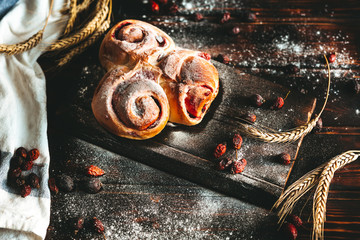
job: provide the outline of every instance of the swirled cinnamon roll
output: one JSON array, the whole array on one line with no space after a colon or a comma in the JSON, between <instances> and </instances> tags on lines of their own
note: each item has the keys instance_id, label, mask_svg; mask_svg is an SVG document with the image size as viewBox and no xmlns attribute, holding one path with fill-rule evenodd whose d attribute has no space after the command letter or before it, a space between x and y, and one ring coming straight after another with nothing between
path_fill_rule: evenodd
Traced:
<instances>
[{"instance_id":1,"label":"swirled cinnamon roll","mask_svg":"<svg viewBox=\"0 0 360 240\"><path fill-rule=\"evenodd\" d=\"M165 58L161 61L160 66L165 76L160 84L163 88L168 98L170 106L170 114L169 121L187 125L192 125L199 124L208 110L212 102L218 94L219 88L219 79L217 70L211 63L201 52L183 49L179 49L172 52Z\"/></svg>"},{"instance_id":2,"label":"swirled cinnamon roll","mask_svg":"<svg viewBox=\"0 0 360 240\"><path fill-rule=\"evenodd\" d=\"M134 66L139 61L147 62L155 66L160 61L162 57L166 56L170 51L174 50L175 46L174 42L168 35L153 25L137 20L125 20L115 25L107 34L102 42L100 49L99 56L102 66L108 70L118 65L123 65Z\"/></svg>"},{"instance_id":3,"label":"swirled cinnamon roll","mask_svg":"<svg viewBox=\"0 0 360 240\"><path fill-rule=\"evenodd\" d=\"M167 97L164 91L158 83L161 76L159 69L140 61L132 70L120 66L109 71L102 79L95 92L92 102L92 109L96 119L101 125L111 132L119 136L132 139L147 139L152 137L159 133L165 126L169 117L169 105Z\"/></svg>"}]
</instances>

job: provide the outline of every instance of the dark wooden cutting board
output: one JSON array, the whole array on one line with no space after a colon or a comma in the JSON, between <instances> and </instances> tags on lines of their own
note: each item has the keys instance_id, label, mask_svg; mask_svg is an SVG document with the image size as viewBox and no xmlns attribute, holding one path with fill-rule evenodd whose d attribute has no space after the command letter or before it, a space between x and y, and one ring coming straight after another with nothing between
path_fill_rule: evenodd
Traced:
<instances>
[{"instance_id":1,"label":"dark wooden cutting board","mask_svg":"<svg viewBox=\"0 0 360 240\"><path fill-rule=\"evenodd\" d=\"M238 152L238 158L245 158L248 163L243 173L235 175L225 172L218 171L215 167L218 161L212 155L217 144L226 141L230 146L225 156L235 157L235 151L231 147L231 140L234 133L239 133L239 123L243 114L250 112L256 114L257 118L255 125L260 125L279 130L290 129L306 122L313 112L316 100L303 94L291 92L288 97L283 108L276 111L269 108L270 100L280 96L284 97L288 92L286 88L261 78L240 72L233 68L217 62L213 62L219 72L220 80L220 92L204 119L199 125L190 127L168 124L162 132L152 139L141 141L124 139L113 135L102 128L97 122L92 113L90 105L94 90L105 72L98 63L95 56L91 56L87 60L84 56L84 63L71 67L57 75L48 85L49 111L49 123L57 129L70 132L74 135L91 143L183 178L238 198L243 199L264 207L270 207L281 193L292 165L285 166L277 161L277 155L283 152L288 152L294 158L300 144L296 143L288 144L273 144L265 143L245 137L242 147ZM249 96L256 93L260 94L269 101L263 108L254 108L249 102Z\"/></svg>"}]
</instances>

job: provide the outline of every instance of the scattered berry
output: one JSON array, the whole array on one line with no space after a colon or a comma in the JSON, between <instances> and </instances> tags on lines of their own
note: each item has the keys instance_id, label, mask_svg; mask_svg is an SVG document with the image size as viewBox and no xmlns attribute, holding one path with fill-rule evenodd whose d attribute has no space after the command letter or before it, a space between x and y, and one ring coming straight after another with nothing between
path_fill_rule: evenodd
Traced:
<instances>
[{"instance_id":1,"label":"scattered berry","mask_svg":"<svg viewBox=\"0 0 360 240\"><path fill-rule=\"evenodd\" d=\"M231 16L229 12L225 12L222 17L220 21L221 24L223 24L229 21L231 17Z\"/></svg>"},{"instance_id":2,"label":"scattered berry","mask_svg":"<svg viewBox=\"0 0 360 240\"><path fill-rule=\"evenodd\" d=\"M246 165L247 165L247 163L246 159L242 159L240 160L234 161L231 166L230 171L232 174L236 174L240 173L244 170Z\"/></svg>"},{"instance_id":3,"label":"scattered berry","mask_svg":"<svg viewBox=\"0 0 360 240\"><path fill-rule=\"evenodd\" d=\"M78 231L84 228L84 222L85 222L83 217L79 217L71 220L75 221L72 224L72 225L75 235L79 232Z\"/></svg>"},{"instance_id":4,"label":"scattered berry","mask_svg":"<svg viewBox=\"0 0 360 240\"><path fill-rule=\"evenodd\" d=\"M28 175L27 180L27 184L31 186L33 188L40 188L40 178L34 173L32 173Z\"/></svg>"},{"instance_id":5,"label":"scattered berry","mask_svg":"<svg viewBox=\"0 0 360 240\"><path fill-rule=\"evenodd\" d=\"M233 145L235 149L240 149L242 144L243 140L241 136L242 135L236 134L234 134L233 141L232 140L233 144Z\"/></svg>"},{"instance_id":6,"label":"scattered berry","mask_svg":"<svg viewBox=\"0 0 360 240\"><path fill-rule=\"evenodd\" d=\"M214 152L214 156L217 158L221 157L226 151L226 143L224 142L225 143L221 143L217 145Z\"/></svg>"},{"instance_id":7,"label":"scattered berry","mask_svg":"<svg viewBox=\"0 0 360 240\"><path fill-rule=\"evenodd\" d=\"M230 30L230 34L236 36L234 35L238 35L240 32L240 27L236 26L235 26Z\"/></svg>"},{"instance_id":8,"label":"scattered berry","mask_svg":"<svg viewBox=\"0 0 360 240\"><path fill-rule=\"evenodd\" d=\"M29 185L25 184L23 184L20 188L21 196L24 198L30 194L31 192L31 187Z\"/></svg>"},{"instance_id":9,"label":"scattered berry","mask_svg":"<svg viewBox=\"0 0 360 240\"><path fill-rule=\"evenodd\" d=\"M299 216L292 214L287 217L288 222L292 223L296 228L298 228L302 226L303 224L303 222Z\"/></svg>"},{"instance_id":10,"label":"scattered berry","mask_svg":"<svg viewBox=\"0 0 360 240\"><path fill-rule=\"evenodd\" d=\"M20 147L16 150L15 154L18 156L24 157L22 158L26 159L27 158L27 154L28 154L26 149L24 147Z\"/></svg>"},{"instance_id":11,"label":"scattered berry","mask_svg":"<svg viewBox=\"0 0 360 240\"><path fill-rule=\"evenodd\" d=\"M296 240L298 233L296 227L291 223L284 223L284 224L281 229L281 234L282 234L284 238L292 240Z\"/></svg>"},{"instance_id":12,"label":"scattered berry","mask_svg":"<svg viewBox=\"0 0 360 240\"><path fill-rule=\"evenodd\" d=\"M10 167L12 168L16 168L21 167L24 163L25 162L25 158L24 158L21 156L13 156L10 162Z\"/></svg>"},{"instance_id":13,"label":"scattered berry","mask_svg":"<svg viewBox=\"0 0 360 240\"><path fill-rule=\"evenodd\" d=\"M34 161L38 158L40 154L38 149L33 149L28 152L29 158L30 161Z\"/></svg>"},{"instance_id":14,"label":"scattered berry","mask_svg":"<svg viewBox=\"0 0 360 240\"><path fill-rule=\"evenodd\" d=\"M20 187L25 184L25 180L21 177L18 177L15 181L15 185L18 187Z\"/></svg>"},{"instance_id":15,"label":"scattered berry","mask_svg":"<svg viewBox=\"0 0 360 240\"><path fill-rule=\"evenodd\" d=\"M102 188L103 185L102 184L100 180L101 179L95 178L90 178L92 179L84 180L83 182L83 186L85 191L89 193L94 193L92 194L99 192Z\"/></svg>"},{"instance_id":16,"label":"scattered berry","mask_svg":"<svg viewBox=\"0 0 360 240\"><path fill-rule=\"evenodd\" d=\"M233 161L229 158L225 158L221 160L218 165L218 170L222 170L221 171L226 169L231 165Z\"/></svg>"},{"instance_id":17,"label":"scattered berry","mask_svg":"<svg viewBox=\"0 0 360 240\"><path fill-rule=\"evenodd\" d=\"M255 94L251 96L250 99L250 100L252 104L253 105L257 107L261 107L265 102L264 98L260 95L259 94Z\"/></svg>"},{"instance_id":18,"label":"scattered berry","mask_svg":"<svg viewBox=\"0 0 360 240\"><path fill-rule=\"evenodd\" d=\"M104 226L103 224L98 218L94 217L93 220L93 227L94 231L98 232L99 233L103 233L105 229L104 230Z\"/></svg>"},{"instance_id":19,"label":"scattered berry","mask_svg":"<svg viewBox=\"0 0 360 240\"><path fill-rule=\"evenodd\" d=\"M211 59L211 55L207 53L203 52L202 52L198 54L198 56L203 58L209 61Z\"/></svg>"},{"instance_id":20,"label":"scattered berry","mask_svg":"<svg viewBox=\"0 0 360 240\"><path fill-rule=\"evenodd\" d=\"M73 179L70 176L63 174L59 176L56 181L59 188L61 190L65 192L71 192L74 188L74 183Z\"/></svg>"},{"instance_id":21,"label":"scattered berry","mask_svg":"<svg viewBox=\"0 0 360 240\"><path fill-rule=\"evenodd\" d=\"M103 170L100 168L94 165L90 165L90 166L86 168L86 174L90 176L94 176L96 177L101 176L105 174L104 170Z\"/></svg>"},{"instance_id":22,"label":"scattered berry","mask_svg":"<svg viewBox=\"0 0 360 240\"><path fill-rule=\"evenodd\" d=\"M154 1L150 1L151 7L151 11L155 13L159 13L160 7L159 9L159 4Z\"/></svg>"},{"instance_id":23,"label":"scattered berry","mask_svg":"<svg viewBox=\"0 0 360 240\"><path fill-rule=\"evenodd\" d=\"M229 57L227 55L219 54L216 59L220 62L226 64L228 64L230 61Z\"/></svg>"},{"instance_id":24,"label":"scattered berry","mask_svg":"<svg viewBox=\"0 0 360 240\"><path fill-rule=\"evenodd\" d=\"M282 108L284 104L284 99L281 97L277 97L275 101L274 102L274 103L271 107L272 110L277 110Z\"/></svg>"},{"instance_id":25,"label":"scattered berry","mask_svg":"<svg viewBox=\"0 0 360 240\"><path fill-rule=\"evenodd\" d=\"M328 59L330 63L334 63L336 60L336 55L333 53L329 55Z\"/></svg>"},{"instance_id":26,"label":"scattered berry","mask_svg":"<svg viewBox=\"0 0 360 240\"><path fill-rule=\"evenodd\" d=\"M49 178L48 183L50 189L53 193L57 194L59 191L59 190L56 184L55 178Z\"/></svg>"},{"instance_id":27,"label":"scattered berry","mask_svg":"<svg viewBox=\"0 0 360 240\"><path fill-rule=\"evenodd\" d=\"M247 123L252 124L256 122L256 115L251 113L246 113L248 114L242 115L242 119Z\"/></svg>"},{"instance_id":28,"label":"scattered berry","mask_svg":"<svg viewBox=\"0 0 360 240\"><path fill-rule=\"evenodd\" d=\"M21 169L24 171L26 171L31 170L34 164L33 161L25 161L22 165Z\"/></svg>"},{"instance_id":29,"label":"scattered berry","mask_svg":"<svg viewBox=\"0 0 360 240\"><path fill-rule=\"evenodd\" d=\"M287 153L284 152L280 154L279 157L279 161L284 164L287 165L289 165L291 161L291 156Z\"/></svg>"},{"instance_id":30,"label":"scattered berry","mask_svg":"<svg viewBox=\"0 0 360 240\"><path fill-rule=\"evenodd\" d=\"M202 21L204 18L202 14L197 12L198 13L195 13L194 17L195 21L200 22L198 21Z\"/></svg>"}]
</instances>

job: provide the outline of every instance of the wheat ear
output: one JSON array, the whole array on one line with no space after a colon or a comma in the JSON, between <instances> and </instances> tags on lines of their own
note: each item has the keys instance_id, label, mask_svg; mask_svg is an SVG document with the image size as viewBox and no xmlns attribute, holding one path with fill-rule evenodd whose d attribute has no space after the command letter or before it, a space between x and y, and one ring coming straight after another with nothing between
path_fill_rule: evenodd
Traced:
<instances>
[{"instance_id":1,"label":"wheat ear","mask_svg":"<svg viewBox=\"0 0 360 240\"><path fill-rule=\"evenodd\" d=\"M327 103L330 89L330 67L327 59L325 55L324 56L327 64L328 72L328 84L326 96L324 103L321 110L317 116L314 119L310 120L307 124L300 126L288 131L279 132L274 130L272 131L268 131L263 128L258 128L258 127L242 123L240 123L240 128L243 133L249 136L266 142L275 143L280 143L293 142L310 133L316 124L325 108Z\"/></svg>"},{"instance_id":2,"label":"wheat ear","mask_svg":"<svg viewBox=\"0 0 360 240\"><path fill-rule=\"evenodd\" d=\"M5 53L9 55L12 55L21 53L31 49L38 45L41 41L43 37L43 34L48 23L49 18L51 14L53 6L53 0L52 0L50 4L50 9L43 28L31 37L28 39L20 43L7 45L8 44L0 44L0 51L1 53Z\"/></svg>"},{"instance_id":3,"label":"wheat ear","mask_svg":"<svg viewBox=\"0 0 360 240\"><path fill-rule=\"evenodd\" d=\"M76 19L77 13L76 8L77 10L77 0L70 0L70 4L69 19L64 31L64 35L66 35L70 33L74 26L75 21Z\"/></svg>"},{"instance_id":4,"label":"wheat ear","mask_svg":"<svg viewBox=\"0 0 360 240\"><path fill-rule=\"evenodd\" d=\"M286 189L281 195L272 208L273 209L279 208L281 204L282 206L278 213L279 219L279 223L283 222L288 214L292 211L294 206L299 199L306 193L316 185L320 177L320 175L326 165L326 163L309 172L295 182Z\"/></svg>"},{"instance_id":5,"label":"wheat ear","mask_svg":"<svg viewBox=\"0 0 360 240\"><path fill-rule=\"evenodd\" d=\"M107 16L108 11L108 7L107 6L109 2L109 0L100 0L97 4L95 11L96 13L93 19L88 23L81 29L76 33L73 34L68 37L59 40L50 46L47 50L48 51L63 50L63 49L71 47L82 41L88 37L96 31L105 20Z\"/></svg>"},{"instance_id":6,"label":"wheat ear","mask_svg":"<svg viewBox=\"0 0 360 240\"><path fill-rule=\"evenodd\" d=\"M92 36L85 40L82 44L68 52L65 56L58 61L57 67L61 67L68 63L72 58L78 54L82 53L85 49L91 45L108 29L110 25L110 21L106 20L100 28L96 30L96 31Z\"/></svg>"},{"instance_id":7,"label":"wheat ear","mask_svg":"<svg viewBox=\"0 0 360 240\"><path fill-rule=\"evenodd\" d=\"M313 230L312 239L324 239L324 225L326 213L326 205L330 184L333 178L335 171L349 163L355 161L360 155L360 150L351 150L337 156L330 160L323 170L320 177L319 182L314 195L313 206Z\"/></svg>"}]
</instances>

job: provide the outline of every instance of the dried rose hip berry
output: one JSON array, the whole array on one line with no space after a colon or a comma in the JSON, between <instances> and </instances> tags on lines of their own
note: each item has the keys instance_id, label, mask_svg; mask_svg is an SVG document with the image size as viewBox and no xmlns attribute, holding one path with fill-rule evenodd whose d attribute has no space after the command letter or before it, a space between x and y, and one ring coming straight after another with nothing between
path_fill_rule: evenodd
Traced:
<instances>
[{"instance_id":1,"label":"dried rose hip berry","mask_svg":"<svg viewBox=\"0 0 360 240\"><path fill-rule=\"evenodd\" d=\"M296 240L298 233L296 227L291 223L284 223L284 224L281 229L281 233L284 238L292 240Z\"/></svg>"},{"instance_id":2,"label":"dried rose hip berry","mask_svg":"<svg viewBox=\"0 0 360 240\"><path fill-rule=\"evenodd\" d=\"M10 181L14 181L21 176L21 174L22 170L20 168L16 168L14 169L10 169L8 173L8 177Z\"/></svg>"},{"instance_id":3,"label":"dried rose hip berry","mask_svg":"<svg viewBox=\"0 0 360 240\"><path fill-rule=\"evenodd\" d=\"M31 187L29 185L25 184L20 187L21 196L24 198L27 196L31 193Z\"/></svg>"},{"instance_id":4,"label":"dried rose hip berry","mask_svg":"<svg viewBox=\"0 0 360 240\"><path fill-rule=\"evenodd\" d=\"M94 231L98 232L99 233L103 233L105 229L103 224L98 218L94 217L92 223Z\"/></svg>"},{"instance_id":5,"label":"dried rose hip berry","mask_svg":"<svg viewBox=\"0 0 360 240\"><path fill-rule=\"evenodd\" d=\"M19 147L16 151L15 154L18 156L20 156L24 158L25 159L27 158L27 154L28 154L27 150L23 147Z\"/></svg>"},{"instance_id":6,"label":"dried rose hip berry","mask_svg":"<svg viewBox=\"0 0 360 240\"><path fill-rule=\"evenodd\" d=\"M303 222L299 216L292 214L287 217L287 221L291 223L297 228L301 227L303 224Z\"/></svg>"},{"instance_id":7,"label":"dried rose hip berry","mask_svg":"<svg viewBox=\"0 0 360 240\"><path fill-rule=\"evenodd\" d=\"M155 13L158 13L160 9L159 6L159 4L154 1L150 1L151 7L151 11Z\"/></svg>"},{"instance_id":8,"label":"dried rose hip berry","mask_svg":"<svg viewBox=\"0 0 360 240\"><path fill-rule=\"evenodd\" d=\"M243 140L241 136L242 135L236 134L234 134L233 141L232 140L233 144L233 145L235 149L240 149L242 144Z\"/></svg>"},{"instance_id":9,"label":"dried rose hip berry","mask_svg":"<svg viewBox=\"0 0 360 240\"><path fill-rule=\"evenodd\" d=\"M38 149L31 149L28 153L29 159L30 161L34 161L38 158L40 154Z\"/></svg>"},{"instance_id":10,"label":"dried rose hip berry","mask_svg":"<svg viewBox=\"0 0 360 240\"><path fill-rule=\"evenodd\" d=\"M220 62L226 64L228 64L230 61L229 57L227 55L219 54L216 59Z\"/></svg>"},{"instance_id":11,"label":"dried rose hip berry","mask_svg":"<svg viewBox=\"0 0 360 240\"><path fill-rule=\"evenodd\" d=\"M203 52L202 52L198 54L198 56L205 59L209 61L211 59L211 55L207 53Z\"/></svg>"},{"instance_id":12,"label":"dried rose hip berry","mask_svg":"<svg viewBox=\"0 0 360 240\"><path fill-rule=\"evenodd\" d=\"M264 98L260 95L259 94L255 94L251 96L250 99L250 100L252 104L253 105L257 107L261 107L265 102Z\"/></svg>"},{"instance_id":13,"label":"dried rose hip berry","mask_svg":"<svg viewBox=\"0 0 360 240\"><path fill-rule=\"evenodd\" d=\"M74 219L73 220L72 226L75 234L75 236L78 232L78 231L84 228L84 223L85 221L83 217L79 217Z\"/></svg>"},{"instance_id":14,"label":"dried rose hip berry","mask_svg":"<svg viewBox=\"0 0 360 240\"><path fill-rule=\"evenodd\" d=\"M21 169L24 171L26 171L31 170L34 164L33 161L25 161L22 165Z\"/></svg>"},{"instance_id":15,"label":"dried rose hip berry","mask_svg":"<svg viewBox=\"0 0 360 240\"><path fill-rule=\"evenodd\" d=\"M221 171L226 169L231 165L233 161L229 158L225 158L221 160L218 165L218 170L222 170Z\"/></svg>"},{"instance_id":16,"label":"dried rose hip berry","mask_svg":"<svg viewBox=\"0 0 360 240\"><path fill-rule=\"evenodd\" d=\"M217 158L221 157L226 151L226 144L227 146L226 142L222 143L221 143L217 145L214 151L214 156Z\"/></svg>"},{"instance_id":17,"label":"dried rose hip berry","mask_svg":"<svg viewBox=\"0 0 360 240\"><path fill-rule=\"evenodd\" d=\"M272 111L273 110L281 109L283 107L284 103L284 99L281 97L277 97L275 101L274 102L274 103L271 107Z\"/></svg>"},{"instance_id":18,"label":"dried rose hip berry","mask_svg":"<svg viewBox=\"0 0 360 240\"><path fill-rule=\"evenodd\" d=\"M195 13L194 17L195 21L200 21L204 19L203 15L200 13Z\"/></svg>"},{"instance_id":19,"label":"dried rose hip berry","mask_svg":"<svg viewBox=\"0 0 360 240\"><path fill-rule=\"evenodd\" d=\"M89 193L98 193L102 188L102 182L97 178L92 178L90 179L84 180L83 183L84 190Z\"/></svg>"},{"instance_id":20,"label":"dried rose hip berry","mask_svg":"<svg viewBox=\"0 0 360 240\"><path fill-rule=\"evenodd\" d=\"M240 160L234 161L231 166L230 171L233 174L237 174L242 172L245 168L247 164L247 163L246 159L242 159Z\"/></svg>"},{"instance_id":21,"label":"dried rose hip berry","mask_svg":"<svg viewBox=\"0 0 360 240\"><path fill-rule=\"evenodd\" d=\"M221 24L222 22L222 24L229 21L231 17L230 13L229 12L225 12L222 17L220 21Z\"/></svg>"},{"instance_id":22,"label":"dried rose hip berry","mask_svg":"<svg viewBox=\"0 0 360 240\"><path fill-rule=\"evenodd\" d=\"M90 176L95 176L95 177L104 175L105 174L104 170L103 170L100 168L94 165L90 165L90 166L86 168L86 174Z\"/></svg>"},{"instance_id":23,"label":"dried rose hip berry","mask_svg":"<svg viewBox=\"0 0 360 240\"><path fill-rule=\"evenodd\" d=\"M32 173L28 175L27 180L27 184L31 186L33 188L40 188L40 178L34 173Z\"/></svg>"},{"instance_id":24,"label":"dried rose hip berry","mask_svg":"<svg viewBox=\"0 0 360 240\"><path fill-rule=\"evenodd\" d=\"M251 113L248 113L244 115L243 114L242 119L247 123L248 123L252 124L256 122L256 115Z\"/></svg>"},{"instance_id":25,"label":"dried rose hip berry","mask_svg":"<svg viewBox=\"0 0 360 240\"><path fill-rule=\"evenodd\" d=\"M10 167L13 168L17 168L22 166L25 161L25 160L26 159L21 156L13 156L10 163Z\"/></svg>"},{"instance_id":26,"label":"dried rose hip berry","mask_svg":"<svg viewBox=\"0 0 360 240\"><path fill-rule=\"evenodd\" d=\"M48 183L50 189L53 193L57 194L59 191L59 190L56 184L55 178L49 178Z\"/></svg>"},{"instance_id":27,"label":"dried rose hip berry","mask_svg":"<svg viewBox=\"0 0 360 240\"><path fill-rule=\"evenodd\" d=\"M240 28L241 27L235 26L232 28L231 29L229 33L234 36L239 34L240 32Z\"/></svg>"},{"instance_id":28,"label":"dried rose hip berry","mask_svg":"<svg viewBox=\"0 0 360 240\"><path fill-rule=\"evenodd\" d=\"M279 157L279 161L284 164L287 165L289 165L291 161L291 156L287 153L284 152L280 154Z\"/></svg>"},{"instance_id":29,"label":"dried rose hip berry","mask_svg":"<svg viewBox=\"0 0 360 240\"><path fill-rule=\"evenodd\" d=\"M332 63L336 61L336 54L333 53L329 55L328 59L330 63Z\"/></svg>"},{"instance_id":30,"label":"dried rose hip berry","mask_svg":"<svg viewBox=\"0 0 360 240\"><path fill-rule=\"evenodd\" d=\"M15 181L15 185L18 187L20 187L25 184L25 180L21 177L17 178Z\"/></svg>"},{"instance_id":31,"label":"dried rose hip berry","mask_svg":"<svg viewBox=\"0 0 360 240\"><path fill-rule=\"evenodd\" d=\"M56 180L58 186L60 190L64 191L65 192L71 192L74 188L74 183L73 179L69 176L64 174L61 174Z\"/></svg>"}]
</instances>

